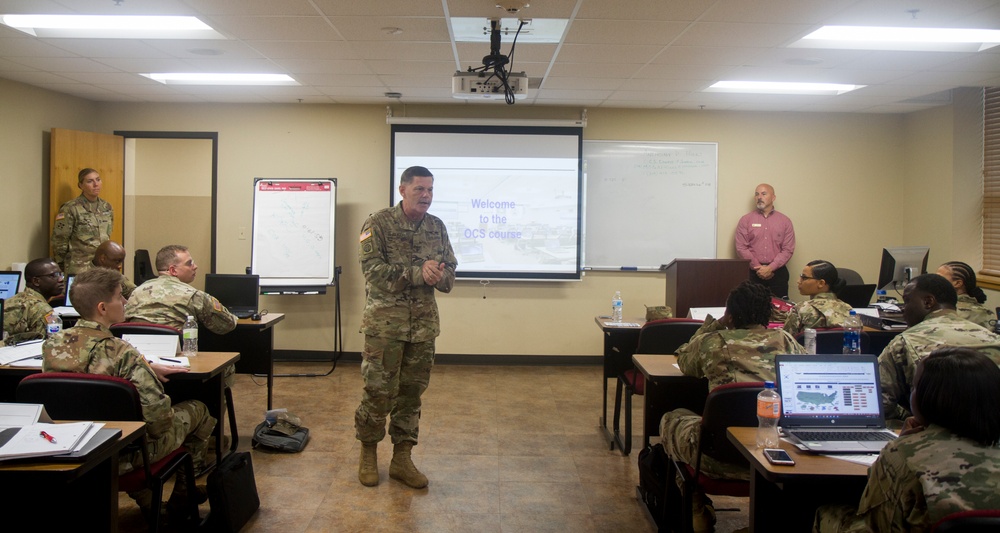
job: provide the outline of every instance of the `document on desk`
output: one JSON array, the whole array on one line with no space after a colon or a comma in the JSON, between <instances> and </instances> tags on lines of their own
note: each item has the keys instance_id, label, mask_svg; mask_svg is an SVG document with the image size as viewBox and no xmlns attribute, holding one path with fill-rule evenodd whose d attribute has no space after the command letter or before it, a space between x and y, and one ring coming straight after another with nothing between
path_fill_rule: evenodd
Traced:
<instances>
[{"instance_id":1,"label":"document on desk","mask_svg":"<svg viewBox=\"0 0 1000 533\"><path fill-rule=\"evenodd\" d=\"M80 446L80 442L87 436L88 440L95 434L91 432L94 422L74 422L61 424L33 424L20 427L11 427L0 430L0 461L21 458L59 455L72 452Z\"/></svg>"},{"instance_id":2,"label":"document on desk","mask_svg":"<svg viewBox=\"0 0 1000 533\"><path fill-rule=\"evenodd\" d=\"M51 419L45 410L43 404L13 403L0 403L0 428L13 427L20 427L41 422L52 423Z\"/></svg>"},{"instance_id":3,"label":"document on desk","mask_svg":"<svg viewBox=\"0 0 1000 533\"><path fill-rule=\"evenodd\" d=\"M134 347L144 356L148 359L153 358L173 358L179 352L179 338L175 335L126 334L123 334L122 339L130 344Z\"/></svg>"},{"instance_id":4,"label":"document on desk","mask_svg":"<svg viewBox=\"0 0 1000 533\"><path fill-rule=\"evenodd\" d=\"M609 327L637 328L641 327L641 324L632 322L608 322L605 324Z\"/></svg>"},{"instance_id":5,"label":"document on desk","mask_svg":"<svg viewBox=\"0 0 1000 533\"><path fill-rule=\"evenodd\" d=\"M31 360L37 357L40 366L42 351L42 339L23 342L17 345L0 348L0 365L22 366L14 364Z\"/></svg>"},{"instance_id":6,"label":"document on desk","mask_svg":"<svg viewBox=\"0 0 1000 533\"><path fill-rule=\"evenodd\" d=\"M824 456L870 467L880 455L877 452L872 454L820 454Z\"/></svg>"}]
</instances>

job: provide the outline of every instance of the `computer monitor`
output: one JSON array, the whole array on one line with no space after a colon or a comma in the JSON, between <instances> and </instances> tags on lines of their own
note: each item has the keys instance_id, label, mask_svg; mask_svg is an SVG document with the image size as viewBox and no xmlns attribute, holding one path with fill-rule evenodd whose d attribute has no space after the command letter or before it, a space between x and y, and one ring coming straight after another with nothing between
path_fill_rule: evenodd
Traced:
<instances>
[{"instance_id":1,"label":"computer monitor","mask_svg":"<svg viewBox=\"0 0 1000 533\"><path fill-rule=\"evenodd\" d=\"M64 305L68 307L72 307L74 305L71 303L70 290L75 280L75 275L70 275L65 277L65 301Z\"/></svg>"},{"instance_id":2,"label":"computer monitor","mask_svg":"<svg viewBox=\"0 0 1000 533\"><path fill-rule=\"evenodd\" d=\"M239 318L248 318L257 312L259 297L259 275L223 274L207 274L205 278L205 291L216 298L234 314Z\"/></svg>"},{"instance_id":3,"label":"computer monitor","mask_svg":"<svg viewBox=\"0 0 1000 533\"><path fill-rule=\"evenodd\" d=\"M0 271L0 300L5 300L14 296L18 291L21 275L21 271Z\"/></svg>"},{"instance_id":4,"label":"computer monitor","mask_svg":"<svg viewBox=\"0 0 1000 533\"><path fill-rule=\"evenodd\" d=\"M901 290L906 283L914 277L926 273L929 250L928 246L910 246L906 247L892 247L883 249L878 285L879 289L892 289Z\"/></svg>"}]
</instances>

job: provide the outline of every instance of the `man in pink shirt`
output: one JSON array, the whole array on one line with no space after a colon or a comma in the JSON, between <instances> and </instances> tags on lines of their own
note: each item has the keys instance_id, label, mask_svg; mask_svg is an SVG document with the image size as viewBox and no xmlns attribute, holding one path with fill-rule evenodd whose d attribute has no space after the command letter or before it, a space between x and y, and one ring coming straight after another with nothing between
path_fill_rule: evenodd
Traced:
<instances>
[{"instance_id":1,"label":"man in pink shirt","mask_svg":"<svg viewBox=\"0 0 1000 533\"><path fill-rule=\"evenodd\" d=\"M788 296L789 273L786 265L794 252L795 240L793 225L788 217L774 209L773 203L776 198L774 188L768 184L760 184L755 191L756 209L743 216L737 226L735 236L735 246L739 256L750 261L750 279L767 286L775 296L783 298Z\"/></svg>"}]
</instances>

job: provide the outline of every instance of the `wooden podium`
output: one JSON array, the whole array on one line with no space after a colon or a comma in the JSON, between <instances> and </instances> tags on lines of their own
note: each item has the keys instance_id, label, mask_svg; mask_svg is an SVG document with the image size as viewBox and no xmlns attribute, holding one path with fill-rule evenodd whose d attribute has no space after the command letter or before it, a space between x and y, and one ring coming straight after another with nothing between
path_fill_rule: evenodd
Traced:
<instances>
[{"instance_id":1,"label":"wooden podium","mask_svg":"<svg viewBox=\"0 0 1000 533\"><path fill-rule=\"evenodd\" d=\"M664 268L666 276L666 296L665 303L673 309L675 317L683 318L688 316L689 309L693 307L724 307L730 291L749 277L749 261L744 259L675 259Z\"/></svg>"}]
</instances>

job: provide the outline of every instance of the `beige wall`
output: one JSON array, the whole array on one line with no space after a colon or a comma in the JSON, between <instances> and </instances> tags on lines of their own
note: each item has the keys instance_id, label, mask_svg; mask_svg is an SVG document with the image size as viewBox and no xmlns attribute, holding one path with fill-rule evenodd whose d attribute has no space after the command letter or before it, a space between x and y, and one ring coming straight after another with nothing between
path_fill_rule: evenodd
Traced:
<instances>
[{"instance_id":1,"label":"beige wall","mask_svg":"<svg viewBox=\"0 0 1000 533\"><path fill-rule=\"evenodd\" d=\"M875 279L883 245L930 244L935 262L945 253L975 258L974 244L953 237L975 231L953 210L967 201L968 176L955 174L954 154L966 152L954 136L955 123L968 119L957 104L908 116L878 114L768 113L610 109L590 109L585 139L719 142L719 257L734 257L732 231L739 217L751 209L754 185L765 180L776 187L778 208L794 220L799 245L790 265L794 277L808 260L823 258L859 271L867 280ZM346 351L360 351L363 342L358 330L365 292L356 257L357 232L366 215L388 204L389 133L384 106L198 105L98 103L96 130L215 131L219 133L219 174L218 269L235 273L249 262L250 240L238 240L239 226L251 224L253 177L338 177L337 263L343 267L341 298ZM440 353L538 355L596 355L602 352L601 337L592 317L607 312L613 291L622 290L626 315L640 315L643 305L663 303L664 282L657 273L590 272L578 283L491 282L485 289L477 282L460 282L452 294L439 297L444 329L437 346ZM327 350L333 347L333 294L318 296L264 298L262 306L289 316L277 329L277 348ZM464 105L456 106L407 106L408 116L445 117L577 118L579 109ZM947 203L933 187L943 179L948 182ZM927 217L929 206L939 217Z\"/></svg>"}]
</instances>

